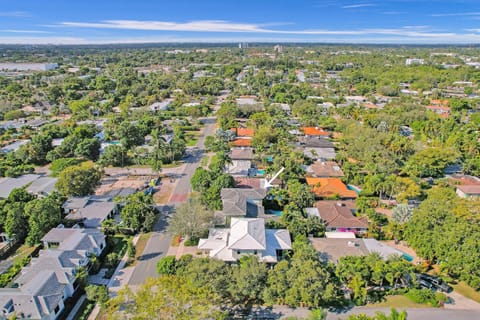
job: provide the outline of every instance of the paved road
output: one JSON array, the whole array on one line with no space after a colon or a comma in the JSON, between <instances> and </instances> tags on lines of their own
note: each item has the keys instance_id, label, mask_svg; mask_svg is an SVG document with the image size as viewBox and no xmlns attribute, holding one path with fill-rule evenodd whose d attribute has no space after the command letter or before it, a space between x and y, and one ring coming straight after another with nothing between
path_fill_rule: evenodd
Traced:
<instances>
[{"instance_id":1,"label":"paved road","mask_svg":"<svg viewBox=\"0 0 480 320\"><path fill-rule=\"evenodd\" d=\"M411 308L407 310L406 308L408 320L473 320L480 319L480 312L476 310L457 310L438 308ZM382 312L386 314L390 314L390 309L386 308L357 307L356 307L351 310L343 314L332 313L328 313L327 320L347 319L349 315L363 313L372 317L378 311ZM397 310L401 310L398 307Z\"/></svg>"},{"instance_id":2,"label":"paved road","mask_svg":"<svg viewBox=\"0 0 480 320\"><path fill-rule=\"evenodd\" d=\"M171 236L165 231L168 224L166 214L162 214L154 227L154 231L147 244L142 255L135 268L129 282L129 285L139 285L145 282L148 277L157 277L156 267L157 261L167 253L171 240ZM205 152L205 137L213 134L215 127L215 118L208 118L203 121L206 124L195 148L190 148L187 152L188 156L185 160L185 164L183 172L174 177L178 179L176 186L166 206L158 206L161 212L169 211L174 207L187 200L188 196L191 191L190 179L198 166Z\"/></svg>"}]
</instances>

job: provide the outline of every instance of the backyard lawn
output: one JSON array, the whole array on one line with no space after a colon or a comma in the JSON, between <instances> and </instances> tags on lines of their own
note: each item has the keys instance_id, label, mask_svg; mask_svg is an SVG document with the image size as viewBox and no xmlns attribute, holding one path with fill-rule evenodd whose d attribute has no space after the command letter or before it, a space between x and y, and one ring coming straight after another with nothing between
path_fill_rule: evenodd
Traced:
<instances>
[{"instance_id":1,"label":"backyard lawn","mask_svg":"<svg viewBox=\"0 0 480 320\"><path fill-rule=\"evenodd\" d=\"M416 303L411 300L407 297L402 295L392 295L390 296L386 296L385 301L377 303L372 303L367 305L367 307L375 307L396 308L400 310L403 308L430 308L430 306L426 304L422 304Z\"/></svg>"},{"instance_id":2,"label":"backyard lawn","mask_svg":"<svg viewBox=\"0 0 480 320\"><path fill-rule=\"evenodd\" d=\"M479 303L480 303L480 292L467 285L467 284L463 282L459 282L458 284L451 286L453 287L455 291L464 296Z\"/></svg>"}]
</instances>

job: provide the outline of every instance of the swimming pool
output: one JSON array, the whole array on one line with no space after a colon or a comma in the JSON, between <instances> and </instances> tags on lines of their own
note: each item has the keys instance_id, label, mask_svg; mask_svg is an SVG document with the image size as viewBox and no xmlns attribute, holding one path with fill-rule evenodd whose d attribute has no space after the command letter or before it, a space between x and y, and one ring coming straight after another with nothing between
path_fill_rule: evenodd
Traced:
<instances>
[{"instance_id":1,"label":"swimming pool","mask_svg":"<svg viewBox=\"0 0 480 320\"><path fill-rule=\"evenodd\" d=\"M283 213L283 211L277 210L267 209L266 212L268 214L272 214L276 216L281 216Z\"/></svg>"},{"instance_id":2,"label":"swimming pool","mask_svg":"<svg viewBox=\"0 0 480 320\"><path fill-rule=\"evenodd\" d=\"M358 194L360 194L361 190L361 189L355 186L351 185L348 184L347 187L348 190L351 190Z\"/></svg>"},{"instance_id":3,"label":"swimming pool","mask_svg":"<svg viewBox=\"0 0 480 320\"><path fill-rule=\"evenodd\" d=\"M265 175L265 170L261 169L257 169L256 175L258 176L262 176Z\"/></svg>"},{"instance_id":4,"label":"swimming pool","mask_svg":"<svg viewBox=\"0 0 480 320\"><path fill-rule=\"evenodd\" d=\"M412 262L414 258L415 257L413 257L410 255L406 253L404 253L402 254L402 258L403 258L409 262Z\"/></svg>"}]
</instances>

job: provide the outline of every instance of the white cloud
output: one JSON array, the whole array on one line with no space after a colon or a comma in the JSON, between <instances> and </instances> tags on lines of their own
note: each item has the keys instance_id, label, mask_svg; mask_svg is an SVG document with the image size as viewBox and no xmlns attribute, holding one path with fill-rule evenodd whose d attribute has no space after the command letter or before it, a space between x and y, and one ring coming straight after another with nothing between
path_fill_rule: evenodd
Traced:
<instances>
[{"instance_id":1,"label":"white cloud","mask_svg":"<svg viewBox=\"0 0 480 320\"><path fill-rule=\"evenodd\" d=\"M479 16L480 14L480 12L464 12L460 13L435 13L430 15L430 16L435 17L442 17L459 16Z\"/></svg>"},{"instance_id":2,"label":"white cloud","mask_svg":"<svg viewBox=\"0 0 480 320\"><path fill-rule=\"evenodd\" d=\"M82 22L62 22L60 25L68 27L99 28L121 29L140 30L176 31L214 32L268 32L268 30L263 29L260 25L244 23L236 23L220 20L208 20L194 21L182 23L162 21L150 21L128 20L106 20L98 23Z\"/></svg>"},{"instance_id":3,"label":"white cloud","mask_svg":"<svg viewBox=\"0 0 480 320\"><path fill-rule=\"evenodd\" d=\"M405 26L397 28L372 28L335 30L327 29L304 29L300 30L284 29L272 29L273 26L286 25L288 23L269 23L261 24L232 22L220 20L181 22L124 20L110 20L95 22L65 22L49 27L74 28L142 30L178 32L201 32L200 36L170 33L147 36L141 35L129 38L122 37L114 34L110 36L106 35L102 38L91 36L87 38L61 37L28 37L23 38L15 37L0 37L0 43L56 43L60 44L113 43L177 42L235 42L239 41L280 42L331 42L380 43L384 42L393 43L471 43L480 42L480 36L476 29L468 30L464 33L446 32L435 30L428 26ZM9 30L15 33L26 33L30 30ZM81 34L77 30L75 34Z\"/></svg>"},{"instance_id":4,"label":"white cloud","mask_svg":"<svg viewBox=\"0 0 480 320\"><path fill-rule=\"evenodd\" d=\"M46 44L61 45L89 44L88 40L82 38L72 37L13 37L3 36L5 37L0 36L0 44L5 44L38 45Z\"/></svg>"},{"instance_id":5,"label":"white cloud","mask_svg":"<svg viewBox=\"0 0 480 320\"><path fill-rule=\"evenodd\" d=\"M407 12L397 11L384 11L386 12L382 12L382 14L387 15L399 15L404 14Z\"/></svg>"},{"instance_id":6,"label":"white cloud","mask_svg":"<svg viewBox=\"0 0 480 320\"><path fill-rule=\"evenodd\" d=\"M48 31L34 30L30 30L12 29L0 29L0 32L5 33L22 33L39 34L46 34L53 33Z\"/></svg>"},{"instance_id":7,"label":"white cloud","mask_svg":"<svg viewBox=\"0 0 480 320\"><path fill-rule=\"evenodd\" d=\"M335 33L315 34L307 36L303 35L294 35L286 37L283 35L278 35L270 36L266 35L252 36L243 36L239 34L236 36L216 36L188 37L171 35L136 37L100 38L51 37L0 37L0 44L50 44L54 45L111 44L166 43L223 43L242 42L287 43L291 42L300 43L353 43L380 44L384 43L389 44L467 44L480 42L480 34L471 33L459 34L454 33L442 34L410 33L406 36L400 35L393 30L380 34L362 33L360 31L354 34L350 33L339 34ZM355 34L355 38L350 36Z\"/></svg>"},{"instance_id":8,"label":"white cloud","mask_svg":"<svg viewBox=\"0 0 480 320\"><path fill-rule=\"evenodd\" d=\"M356 8L371 7L376 6L375 4L371 3L364 3L362 4L354 4L341 6L341 8L346 9L352 9Z\"/></svg>"},{"instance_id":9,"label":"white cloud","mask_svg":"<svg viewBox=\"0 0 480 320\"><path fill-rule=\"evenodd\" d=\"M27 12L21 11L3 11L5 12L0 12L0 17L28 17L31 15Z\"/></svg>"},{"instance_id":10,"label":"white cloud","mask_svg":"<svg viewBox=\"0 0 480 320\"><path fill-rule=\"evenodd\" d=\"M208 20L194 21L182 23L161 21L118 20L108 20L99 22L62 22L59 26L66 27L83 28L116 29L142 30L159 31L173 31L233 33L262 33L292 35L337 35L341 36L348 35L394 35L408 37L424 37L439 38L452 36L455 33L442 33L429 31L427 26L406 26L399 28L380 28L345 30L313 29L293 30L266 29L265 26L278 24L264 24L238 23L220 20Z\"/></svg>"}]
</instances>

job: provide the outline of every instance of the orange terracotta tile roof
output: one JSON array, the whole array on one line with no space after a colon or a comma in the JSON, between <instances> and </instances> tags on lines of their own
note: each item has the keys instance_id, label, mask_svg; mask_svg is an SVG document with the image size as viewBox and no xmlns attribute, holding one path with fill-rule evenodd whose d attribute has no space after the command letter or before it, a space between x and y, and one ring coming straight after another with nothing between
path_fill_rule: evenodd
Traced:
<instances>
[{"instance_id":1,"label":"orange terracotta tile roof","mask_svg":"<svg viewBox=\"0 0 480 320\"><path fill-rule=\"evenodd\" d=\"M449 103L449 101L447 100L431 100L431 104L434 106L441 106L448 107Z\"/></svg>"},{"instance_id":2,"label":"orange terracotta tile roof","mask_svg":"<svg viewBox=\"0 0 480 320\"><path fill-rule=\"evenodd\" d=\"M236 139L233 141L233 145L239 147L247 147L251 146L251 139Z\"/></svg>"},{"instance_id":3,"label":"orange terracotta tile roof","mask_svg":"<svg viewBox=\"0 0 480 320\"><path fill-rule=\"evenodd\" d=\"M338 195L341 198L356 198L357 194L353 190L349 190L345 184L341 180L337 178L306 178L307 184L313 187L312 190L318 197L334 197Z\"/></svg>"},{"instance_id":4,"label":"orange terracotta tile roof","mask_svg":"<svg viewBox=\"0 0 480 320\"><path fill-rule=\"evenodd\" d=\"M253 137L254 135L255 130L250 128L232 128L231 131L232 131L237 135L235 136L244 137Z\"/></svg>"},{"instance_id":5,"label":"orange terracotta tile roof","mask_svg":"<svg viewBox=\"0 0 480 320\"><path fill-rule=\"evenodd\" d=\"M322 129L318 127L304 127L302 128L303 130L305 135L318 136L329 136L329 132L325 131Z\"/></svg>"}]
</instances>

